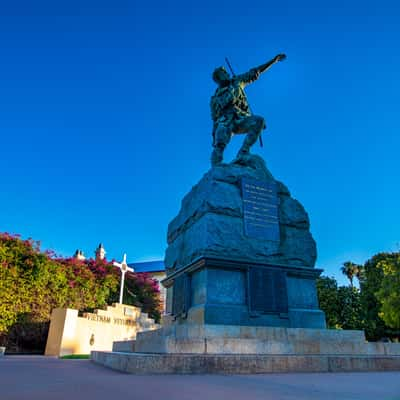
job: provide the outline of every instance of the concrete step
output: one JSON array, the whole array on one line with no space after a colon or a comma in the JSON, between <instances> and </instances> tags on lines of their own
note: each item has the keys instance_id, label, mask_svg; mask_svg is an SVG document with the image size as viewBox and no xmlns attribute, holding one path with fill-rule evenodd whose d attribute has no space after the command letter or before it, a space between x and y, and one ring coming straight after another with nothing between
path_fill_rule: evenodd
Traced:
<instances>
[{"instance_id":1,"label":"concrete step","mask_svg":"<svg viewBox=\"0 0 400 400\"><path fill-rule=\"evenodd\" d=\"M336 355L370 355L374 356L383 355L389 355L400 356L400 344L390 343L344 342L304 341L274 341L259 339L233 338L192 338L160 337L153 338L149 340L144 340L138 336L136 342L136 351L144 353L177 353L184 354L188 353L201 354L275 354L290 355L294 354L325 355L335 354Z\"/></svg>"},{"instance_id":2,"label":"concrete step","mask_svg":"<svg viewBox=\"0 0 400 400\"><path fill-rule=\"evenodd\" d=\"M216 355L200 354L153 354L92 351L91 358L93 362L118 371L135 374L250 374L296 372L319 372L396 371L400 371L400 356L366 356L344 355L240 355L220 354Z\"/></svg>"},{"instance_id":3,"label":"concrete step","mask_svg":"<svg viewBox=\"0 0 400 400\"><path fill-rule=\"evenodd\" d=\"M125 340L123 341L114 341L113 344L112 351L115 352L125 352L134 353L135 351L135 340Z\"/></svg>"}]
</instances>

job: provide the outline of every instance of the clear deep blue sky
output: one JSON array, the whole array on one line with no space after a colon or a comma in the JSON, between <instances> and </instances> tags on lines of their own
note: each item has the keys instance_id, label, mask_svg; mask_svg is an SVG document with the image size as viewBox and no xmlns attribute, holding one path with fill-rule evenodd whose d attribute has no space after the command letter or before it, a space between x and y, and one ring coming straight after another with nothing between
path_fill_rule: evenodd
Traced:
<instances>
[{"instance_id":1,"label":"clear deep blue sky","mask_svg":"<svg viewBox=\"0 0 400 400\"><path fill-rule=\"evenodd\" d=\"M264 148L254 146L254 152L263 156L275 177L284 182L308 211L319 254L317 264L326 274L340 276L338 269L343 261L363 262L376 252L397 250L400 241L399 176L400 10L395 1L258 1L146 2L98 1L2 2L0 21L0 146L1 172L0 229L41 240L44 248L51 248L63 255L71 255L78 247L90 256L99 242L103 242L110 258L120 258L125 251L130 262L164 258L167 224L178 212L181 199L208 169L211 144L211 122L209 112L209 99L215 89L210 73L228 56L238 73L271 59L278 51L288 54L287 61L277 64L246 91L254 112L266 118L268 129L264 135ZM232 159L244 137L236 136L226 154L227 159Z\"/></svg>"}]
</instances>

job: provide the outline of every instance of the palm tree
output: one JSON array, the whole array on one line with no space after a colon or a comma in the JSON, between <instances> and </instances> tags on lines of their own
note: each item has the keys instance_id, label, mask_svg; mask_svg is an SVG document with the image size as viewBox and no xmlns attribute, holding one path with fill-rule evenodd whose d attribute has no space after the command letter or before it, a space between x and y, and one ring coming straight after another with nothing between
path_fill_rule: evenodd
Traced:
<instances>
[{"instance_id":1,"label":"palm tree","mask_svg":"<svg viewBox=\"0 0 400 400\"><path fill-rule=\"evenodd\" d=\"M356 275L357 279L360 275L360 266L350 261L346 261L341 268L341 272L349 279L351 288L353 288L353 280Z\"/></svg>"}]
</instances>

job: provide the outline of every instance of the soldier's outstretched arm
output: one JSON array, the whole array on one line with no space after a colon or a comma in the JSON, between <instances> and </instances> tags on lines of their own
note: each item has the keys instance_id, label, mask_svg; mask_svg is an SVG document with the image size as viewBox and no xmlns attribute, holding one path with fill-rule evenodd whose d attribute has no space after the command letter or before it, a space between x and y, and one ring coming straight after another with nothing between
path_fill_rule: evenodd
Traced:
<instances>
[{"instance_id":1,"label":"soldier's outstretched arm","mask_svg":"<svg viewBox=\"0 0 400 400\"><path fill-rule=\"evenodd\" d=\"M244 85L251 83L258 79L261 73L265 72L267 70L274 64L280 61L282 61L286 58L286 54L279 54L266 63L259 66L255 68L250 69L249 71L243 74L237 76L236 79L238 80Z\"/></svg>"},{"instance_id":2,"label":"soldier's outstretched arm","mask_svg":"<svg viewBox=\"0 0 400 400\"><path fill-rule=\"evenodd\" d=\"M253 69L255 70L260 74L266 71L267 70L274 64L287 58L285 54L278 54L271 60L266 63L259 66Z\"/></svg>"}]
</instances>

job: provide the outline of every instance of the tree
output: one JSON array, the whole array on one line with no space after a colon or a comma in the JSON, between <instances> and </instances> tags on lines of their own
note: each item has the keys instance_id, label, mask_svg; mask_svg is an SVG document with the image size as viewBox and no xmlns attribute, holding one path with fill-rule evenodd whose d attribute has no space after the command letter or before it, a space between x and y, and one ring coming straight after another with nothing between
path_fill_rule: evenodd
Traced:
<instances>
[{"instance_id":1,"label":"tree","mask_svg":"<svg viewBox=\"0 0 400 400\"><path fill-rule=\"evenodd\" d=\"M379 290L376 292L376 296L382 305L378 316L391 328L399 330L400 328L400 253L392 253L389 257L377 263L377 268L382 271L383 276Z\"/></svg>"},{"instance_id":2,"label":"tree","mask_svg":"<svg viewBox=\"0 0 400 400\"><path fill-rule=\"evenodd\" d=\"M361 297L359 289L349 286L342 286L338 288L338 298L339 314L340 328L345 329L362 330L364 327L363 313L362 308Z\"/></svg>"},{"instance_id":3,"label":"tree","mask_svg":"<svg viewBox=\"0 0 400 400\"><path fill-rule=\"evenodd\" d=\"M341 268L341 272L348 278L350 282L350 286L353 287L353 281L354 277L360 278L362 269L362 267L350 261L346 261Z\"/></svg>"},{"instance_id":4,"label":"tree","mask_svg":"<svg viewBox=\"0 0 400 400\"><path fill-rule=\"evenodd\" d=\"M360 292L357 288L345 286L338 287L337 282L333 277L331 278L323 276L317 279L317 288L320 307L325 313L327 325L328 328L345 329L363 329L363 324L364 326Z\"/></svg>"},{"instance_id":5,"label":"tree","mask_svg":"<svg viewBox=\"0 0 400 400\"><path fill-rule=\"evenodd\" d=\"M381 288L384 275L383 270L377 266L381 261L390 260L394 256L390 253L378 253L365 262L364 267L364 277L361 289L361 299L365 323L365 332L368 340L375 341L387 336L391 336L389 329L380 315L381 311L381 304L376 295Z\"/></svg>"},{"instance_id":6,"label":"tree","mask_svg":"<svg viewBox=\"0 0 400 400\"><path fill-rule=\"evenodd\" d=\"M153 318L157 322L159 322L161 317L161 308L160 291L158 281L150 277L150 275L146 273L128 273L125 287L126 293L126 302L129 304L136 305L142 308L142 311L148 313L149 317Z\"/></svg>"},{"instance_id":7,"label":"tree","mask_svg":"<svg viewBox=\"0 0 400 400\"><path fill-rule=\"evenodd\" d=\"M365 269L363 265L357 265L357 267L355 270L355 275L359 283L360 288L361 288L364 282L365 278Z\"/></svg>"},{"instance_id":8,"label":"tree","mask_svg":"<svg viewBox=\"0 0 400 400\"><path fill-rule=\"evenodd\" d=\"M338 288L337 281L333 278L322 276L316 280L317 291L319 300L320 309L324 311L328 328L340 328L340 311L338 299Z\"/></svg>"},{"instance_id":9,"label":"tree","mask_svg":"<svg viewBox=\"0 0 400 400\"><path fill-rule=\"evenodd\" d=\"M8 350L22 351L43 351L45 346L52 308L61 307L75 308L81 311L91 311L95 308L101 308L118 298L120 280L119 270L106 260L78 260L74 258L68 258L56 257L53 251L41 252L39 243L31 239L23 240L17 235L11 235L7 233L0 233L0 345L7 344ZM133 295L131 299L142 304L145 311L151 316L159 318L159 295L158 285L146 275L134 274L127 277L127 284Z\"/></svg>"}]
</instances>

